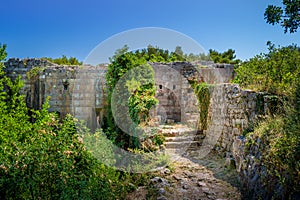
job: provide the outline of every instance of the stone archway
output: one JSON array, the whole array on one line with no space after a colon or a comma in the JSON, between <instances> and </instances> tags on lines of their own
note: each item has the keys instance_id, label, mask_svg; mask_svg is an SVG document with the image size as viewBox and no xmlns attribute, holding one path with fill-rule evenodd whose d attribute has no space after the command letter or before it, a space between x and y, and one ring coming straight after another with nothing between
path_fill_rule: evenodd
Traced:
<instances>
[{"instance_id":1,"label":"stone archway","mask_svg":"<svg viewBox=\"0 0 300 200\"><path fill-rule=\"evenodd\" d=\"M180 100L176 94L172 90L161 85L158 85L157 93L156 94L156 98L158 99L159 103L156 109L156 115L161 117L161 121L163 122L166 121L177 122L181 122L181 111Z\"/></svg>"}]
</instances>

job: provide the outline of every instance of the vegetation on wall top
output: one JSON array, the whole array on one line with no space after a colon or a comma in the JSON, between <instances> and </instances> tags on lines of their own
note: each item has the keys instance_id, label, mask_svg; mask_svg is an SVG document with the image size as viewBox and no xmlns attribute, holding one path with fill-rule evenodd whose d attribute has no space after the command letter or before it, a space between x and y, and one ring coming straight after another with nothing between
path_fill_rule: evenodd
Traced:
<instances>
[{"instance_id":1,"label":"vegetation on wall top","mask_svg":"<svg viewBox=\"0 0 300 200\"><path fill-rule=\"evenodd\" d=\"M61 56L63 57L57 58L52 58L46 57L42 59L45 59L53 63L60 65L82 65L82 61L81 63L77 58L73 57L67 58L67 56L63 55Z\"/></svg>"}]
</instances>

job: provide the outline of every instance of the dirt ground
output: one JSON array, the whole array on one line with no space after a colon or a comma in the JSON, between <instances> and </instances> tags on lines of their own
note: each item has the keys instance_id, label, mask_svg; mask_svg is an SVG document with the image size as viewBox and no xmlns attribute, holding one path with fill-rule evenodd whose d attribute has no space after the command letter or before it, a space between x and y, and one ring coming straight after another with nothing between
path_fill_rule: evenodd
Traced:
<instances>
[{"instance_id":1,"label":"dirt ground","mask_svg":"<svg viewBox=\"0 0 300 200\"><path fill-rule=\"evenodd\" d=\"M214 155L215 154L209 154L206 158L199 160L195 158L194 159L182 157L177 157L170 166L159 171L153 174L154 178L151 179L152 185L140 187L135 191L128 195L126 199L128 200L132 199L137 200L149 199L166 200L206 200L210 199L217 200L236 200L241 199L241 195L238 189L239 185L237 175L234 169L229 169L225 164L225 160Z\"/></svg>"}]
</instances>

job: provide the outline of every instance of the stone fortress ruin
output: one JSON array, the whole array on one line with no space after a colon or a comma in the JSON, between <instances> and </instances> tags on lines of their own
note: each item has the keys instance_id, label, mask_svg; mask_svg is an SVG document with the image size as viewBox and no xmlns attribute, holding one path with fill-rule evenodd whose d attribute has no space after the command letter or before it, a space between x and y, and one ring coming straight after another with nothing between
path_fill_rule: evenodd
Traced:
<instances>
[{"instance_id":1,"label":"stone fortress ruin","mask_svg":"<svg viewBox=\"0 0 300 200\"><path fill-rule=\"evenodd\" d=\"M160 102L153 111L154 116L157 120L155 125L165 124L162 132L166 138L164 145L167 150L172 153L183 147L186 154L189 158L201 159L201 155L208 155L202 150L213 149L226 158L226 163L233 165L240 175L241 184L251 191L264 191L260 177L266 173L266 169L260 163L262 152L256 147L244 152L246 141L242 132L258 119L272 112L274 108L274 97L264 93L241 89L239 85L231 83L234 76L233 66L225 64L215 64L211 62L174 62L172 63L148 63L154 68L154 77L157 90L156 97ZM20 76L25 83L21 93L25 95L27 106L34 109L40 109L49 95L49 102L50 106L49 111L58 113L62 119L69 113L81 120L85 120L89 128L94 129L101 127L107 104L107 93L105 81L106 65L94 66L85 65L81 66L67 66L57 65L41 59L9 59L5 64L4 70L9 77L14 79ZM194 90L189 83L190 79L212 84L213 88L210 92L207 112L206 127L198 126L199 118L203 111L199 109L201 96L196 97ZM190 135L190 126L197 129ZM178 128L177 124L189 125L182 128ZM167 125L175 122L174 126ZM257 145L261 145L259 140Z\"/></svg>"},{"instance_id":2,"label":"stone fortress ruin","mask_svg":"<svg viewBox=\"0 0 300 200\"><path fill-rule=\"evenodd\" d=\"M187 81L193 78L211 84L215 84L214 89L210 97L210 101L208 113L208 125L206 130L200 130L204 136L208 134L215 134L219 136L217 147L223 150L231 152L234 139L241 134L243 129L260 114L268 112L268 97L261 94L246 90L241 90L238 85L229 83L233 77L233 66L228 64L215 64L211 62L174 62L172 63L148 63L153 67L155 83L157 88L156 98L160 101L155 110L155 114L159 119L160 123L173 122L180 122L195 125L199 117L198 101L191 86ZM14 79L19 76L24 80L25 84L22 92L26 97L26 102L29 107L36 109L40 109L48 96L50 96L50 107L49 111L56 112L62 117L69 113L81 120L86 120L88 128L95 129L101 127L107 97L106 93L105 76L107 66L103 65L95 66L86 65L80 66L65 66L54 64L42 59L10 59L5 62L5 70L8 76Z\"/></svg>"}]
</instances>

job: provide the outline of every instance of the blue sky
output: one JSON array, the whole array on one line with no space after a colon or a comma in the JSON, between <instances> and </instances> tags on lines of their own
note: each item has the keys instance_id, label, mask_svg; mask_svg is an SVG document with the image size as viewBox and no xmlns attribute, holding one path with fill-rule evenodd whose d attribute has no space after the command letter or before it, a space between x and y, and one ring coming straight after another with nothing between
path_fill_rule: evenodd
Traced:
<instances>
[{"instance_id":1,"label":"blue sky","mask_svg":"<svg viewBox=\"0 0 300 200\"><path fill-rule=\"evenodd\" d=\"M91 50L108 38L121 32L135 28L150 27L158 27L170 29L183 33L197 41L205 50L212 49L219 51L224 51L230 48L236 50L237 57L244 60L267 50L266 44L269 39L275 44L284 46L294 43L299 44L300 38L300 33L290 34L284 34L281 26L273 26L266 24L263 15L264 11L268 4L280 4L281 0L226 0L197 0L153 0L149 1L141 0L87 0L83 1L75 0L53 0L49 1L37 0L9 0L1 3L1 11L0 42L7 44L8 57L17 57L21 58L34 57L60 57L61 55L74 56L83 61Z\"/></svg>"}]
</instances>

